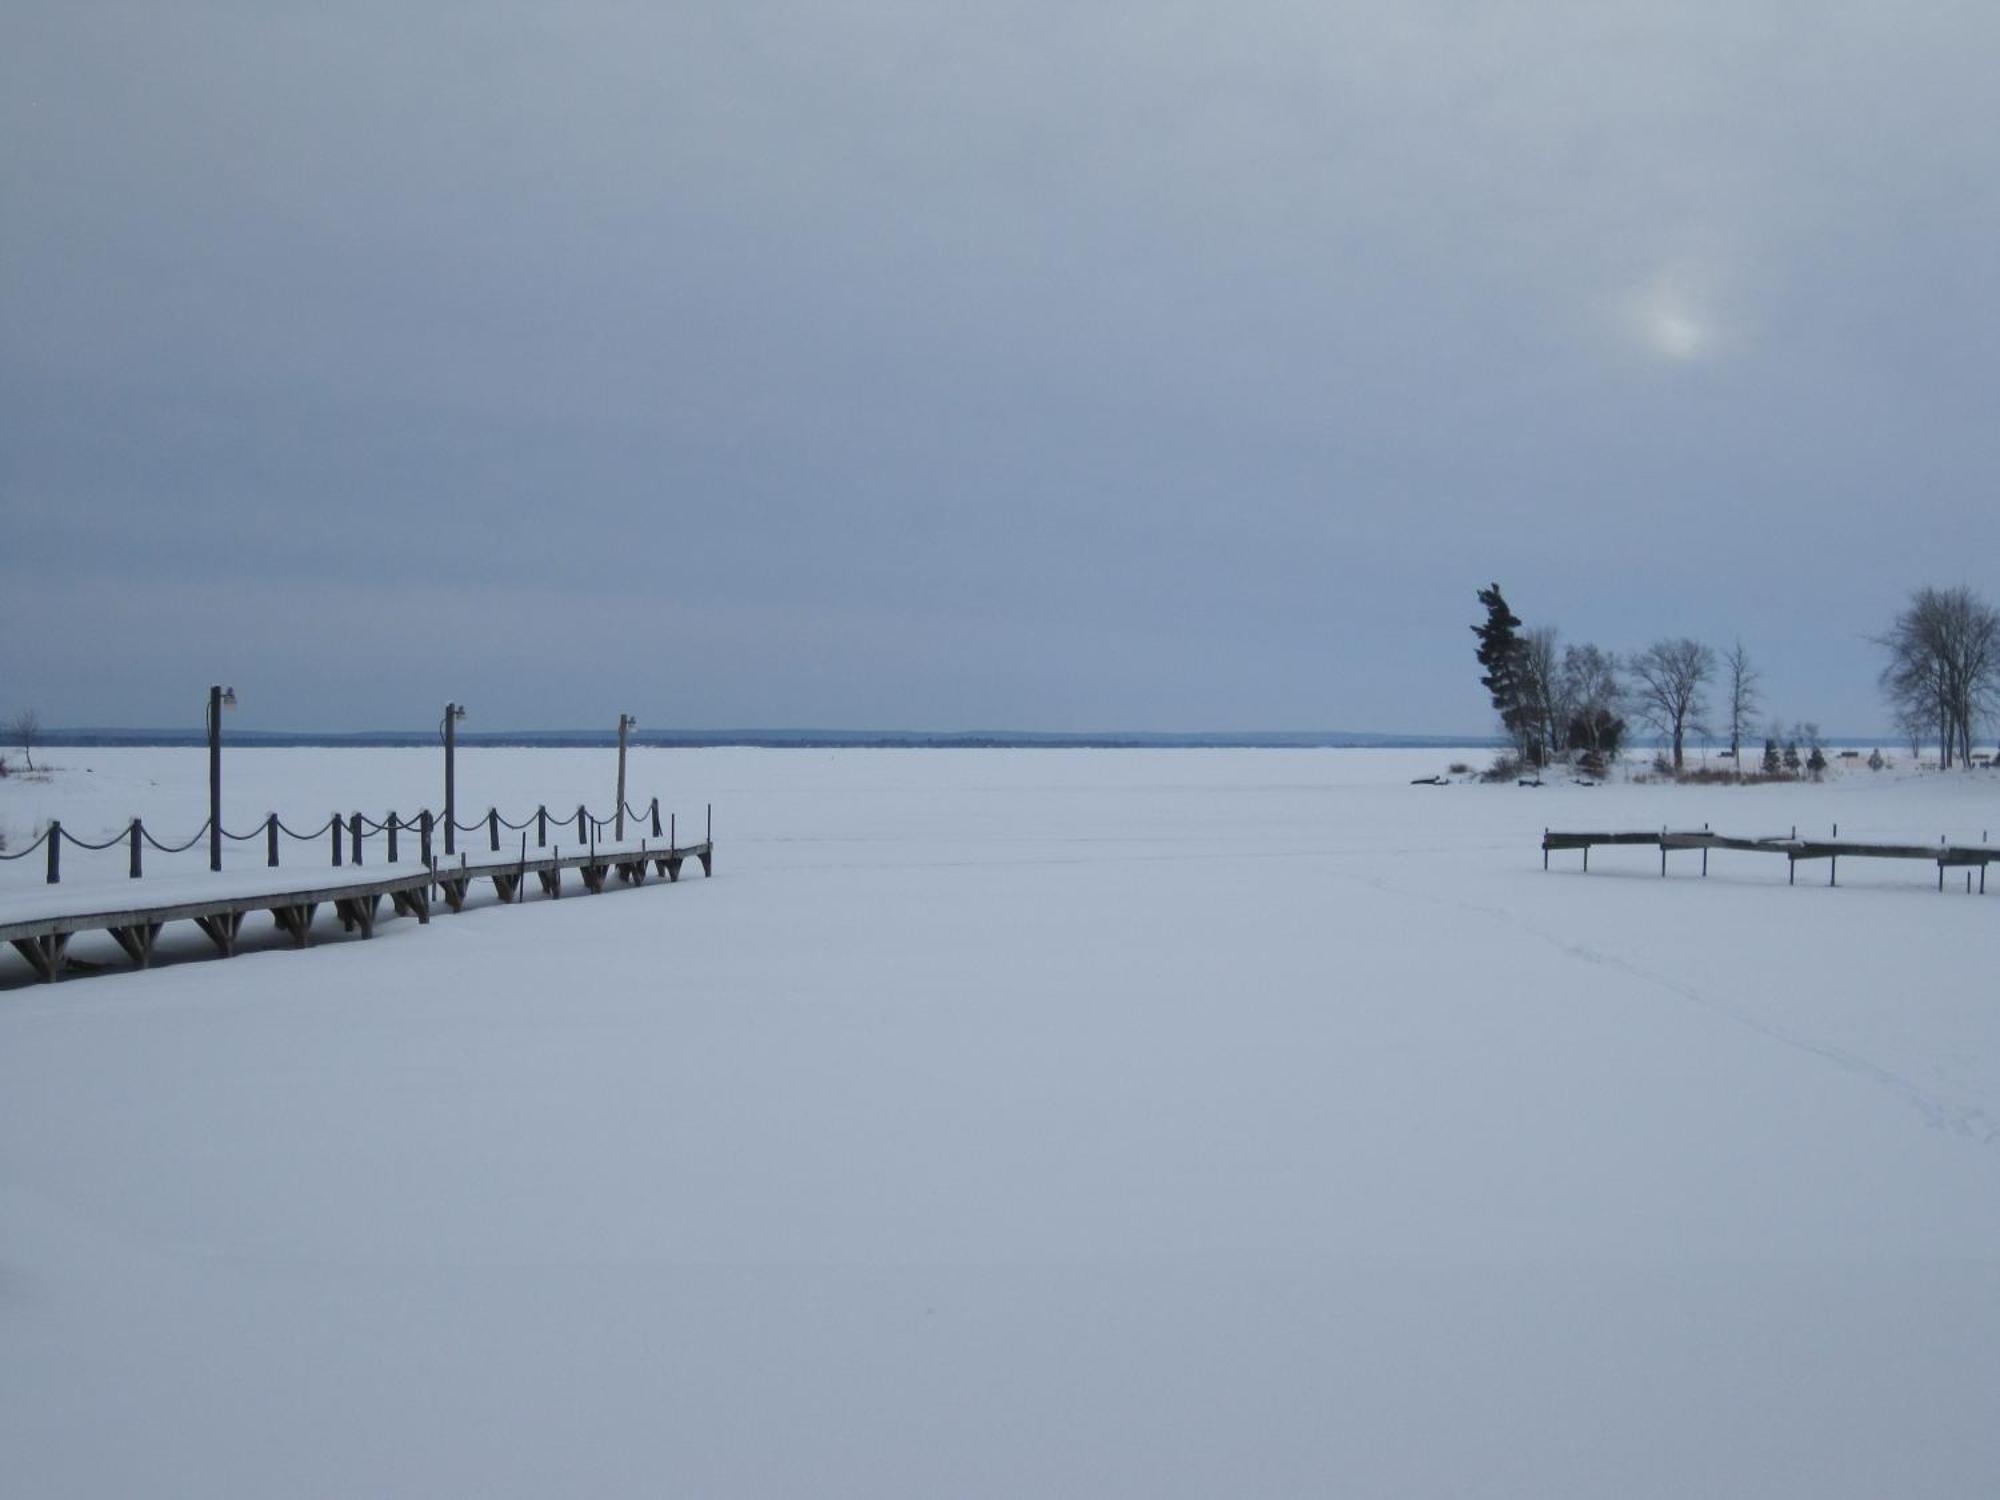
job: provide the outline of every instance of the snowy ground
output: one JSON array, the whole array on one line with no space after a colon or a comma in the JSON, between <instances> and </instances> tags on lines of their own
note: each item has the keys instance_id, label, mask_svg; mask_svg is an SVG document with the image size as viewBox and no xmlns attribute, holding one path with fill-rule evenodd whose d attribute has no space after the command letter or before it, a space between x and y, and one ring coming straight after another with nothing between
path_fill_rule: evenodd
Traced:
<instances>
[{"instance_id":1,"label":"snowy ground","mask_svg":"<svg viewBox=\"0 0 2000 1500\"><path fill-rule=\"evenodd\" d=\"M1450 758L1435 752L699 752L637 752L631 787L692 819L716 802L717 878L382 925L375 937L37 986L10 952L0 976L0 1493L26 1496L1064 1495L1985 1496L2000 1482L2000 896L1938 895L1928 866L1843 864L1840 889L1756 855L1679 856L1667 881L1646 849L1540 861L1543 826L1665 825L1973 840L2000 823L2000 778L1847 774L1817 788L1409 787ZM100 837L137 812L163 835L193 831L206 811L201 752L56 750L50 781L0 781L0 824L16 849L39 817ZM396 751L232 751L228 822L416 806L435 795L436 755ZM608 753L467 751L463 806L608 803Z\"/></svg>"}]
</instances>

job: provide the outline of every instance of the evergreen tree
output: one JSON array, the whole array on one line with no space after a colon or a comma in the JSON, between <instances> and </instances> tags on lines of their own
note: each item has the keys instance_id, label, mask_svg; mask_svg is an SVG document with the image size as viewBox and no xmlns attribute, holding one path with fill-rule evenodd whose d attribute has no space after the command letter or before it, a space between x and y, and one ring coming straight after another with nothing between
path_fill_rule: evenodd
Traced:
<instances>
[{"instance_id":1,"label":"evergreen tree","mask_svg":"<svg viewBox=\"0 0 2000 1500\"><path fill-rule=\"evenodd\" d=\"M1487 611L1485 623L1471 627L1478 639L1477 659L1485 671L1481 679L1502 722L1521 753L1526 754L1528 719L1532 716L1523 696L1523 642L1518 632L1523 622L1508 607L1497 583L1478 591L1477 598Z\"/></svg>"},{"instance_id":2,"label":"evergreen tree","mask_svg":"<svg viewBox=\"0 0 2000 1500\"><path fill-rule=\"evenodd\" d=\"M1775 738L1766 737L1761 769L1764 774L1774 776L1781 772L1782 766L1779 748Z\"/></svg>"}]
</instances>

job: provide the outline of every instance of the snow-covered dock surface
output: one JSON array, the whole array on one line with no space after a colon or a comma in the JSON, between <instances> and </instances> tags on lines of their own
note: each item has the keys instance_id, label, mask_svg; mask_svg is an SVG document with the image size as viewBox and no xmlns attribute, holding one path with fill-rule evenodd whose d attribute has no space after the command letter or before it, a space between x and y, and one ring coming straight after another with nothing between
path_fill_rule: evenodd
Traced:
<instances>
[{"instance_id":1,"label":"snow-covered dock surface","mask_svg":"<svg viewBox=\"0 0 2000 1500\"><path fill-rule=\"evenodd\" d=\"M689 811L713 799L729 859L711 882L379 928L376 939L38 987L10 966L0 1013L0 1492L61 1495L1058 1495L1989 1496L2000 1491L2000 896L1937 895L1932 872L1888 864L1787 888L1781 861L1715 853L1709 880L1658 878L1656 850L1600 850L1589 874L1539 868L1544 827L1742 825L1974 843L2000 810L2000 780L1847 775L1820 788L1409 788L1450 757L1436 752L700 752L635 753L633 784ZM204 788L198 751L62 751L55 781L0 784L0 825L196 827ZM414 751L234 753L226 785L247 813L421 804L436 759ZM464 753L462 796L509 806L601 792L603 752Z\"/></svg>"},{"instance_id":2,"label":"snow-covered dock surface","mask_svg":"<svg viewBox=\"0 0 2000 1500\"><path fill-rule=\"evenodd\" d=\"M333 868L320 863L257 871L239 868L218 872L178 870L174 873L116 882L99 879L66 881L58 884L14 882L0 888L0 927L66 918L88 920L103 915L150 909L222 903L295 900L301 895L426 874L426 867L412 860L392 865Z\"/></svg>"}]
</instances>

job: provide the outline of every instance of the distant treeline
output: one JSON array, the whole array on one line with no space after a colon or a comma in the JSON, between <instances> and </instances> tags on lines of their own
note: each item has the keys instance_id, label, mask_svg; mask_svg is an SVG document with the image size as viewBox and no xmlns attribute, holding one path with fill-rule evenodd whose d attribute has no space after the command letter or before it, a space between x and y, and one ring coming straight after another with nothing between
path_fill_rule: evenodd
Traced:
<instances>
[{"instance_id":1,"label":"distant treeline","mask_svg":"<svg viewBox=\"0 0 2000 1500\"><path fill-rule=\"evenodd\" d=\"M972 749L1447 748L1496 746L1505 742L1496 736L1432 736L1333 732L1155 733L1139 732L1065 733L796 730L723 730L705 731L634 731L630 744L655 748L791 748ZM236 747L301 748L415 748L438 744L438 731L284 732L230 729L227 742ZM37 745L80 747L194 747L207 745L205 731L92 728L41 732ZM460 732L455 736L459 748L605 748L618 743L614 730L500 731Z\"/></svg>"}]
</instances>

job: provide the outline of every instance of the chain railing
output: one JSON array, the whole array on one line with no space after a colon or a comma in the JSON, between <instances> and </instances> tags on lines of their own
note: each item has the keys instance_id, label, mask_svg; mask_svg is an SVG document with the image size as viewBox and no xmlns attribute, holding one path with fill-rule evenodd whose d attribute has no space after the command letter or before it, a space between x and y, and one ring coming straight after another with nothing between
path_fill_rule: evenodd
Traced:
<instances>
[{"instance_id":1,"label":"chain railing","mask_svg":"<svg viewBox=\"0 0 2000 1500\"><path fill-rule=\"evenodd\" d=\"M331 866L365 863L367 835L382 837L385 862L398 863L403 835L415 832L420 862L432 862L434 835L444 827L445 817L426 809L409 818L392 811L378 821L359 812L331 814L325 823L306 833L290 827L274 811L250 832L220 829L221 837L240 844L264 838L267 868L280 868L284 841L309 845L328 838ZM573 823L578 844L604 843L606 829L617 829L621 810L628 821L650 827L650 837L659 838L671 830L677 838L677 821L670 814L663 830L660 800L656 797L643 809L628 803L601 817L580 803L573 814L552 817L545 803L519 822L508 819L495 808L467 823L452 819L450 827L458 833L488 832L490 851L498 852L502 828L524 834L533 829L536 847L547 847L552 829L560 839ZM163 843L135 816L126 828L99 843L79 838L54 818L24 849L0 852L0 863L18 861L45 850L47 884L61 883L61 854L65 844L87 852L103 852L124 843L129 849L129 878L142 878L145 848L169 855L183 853L208 837L212 827L208 821L183 843ZM712 804L707 823L712 834Z\"/></svg>"}]
</instances>

